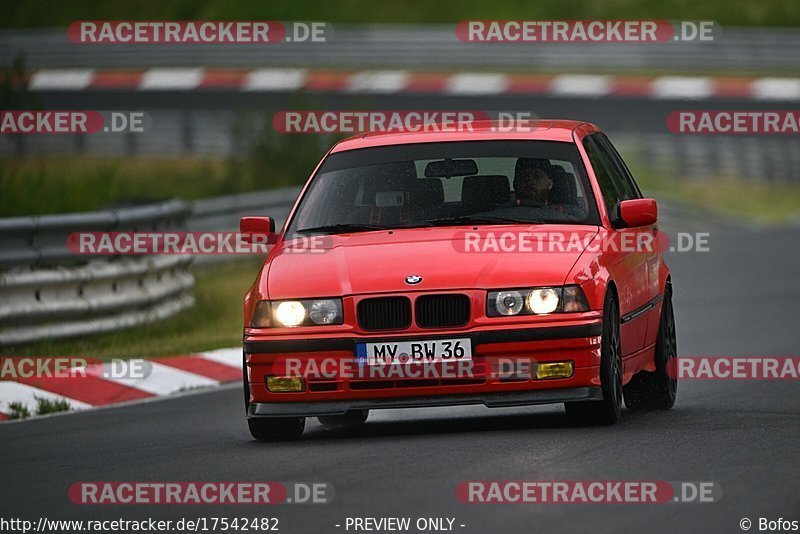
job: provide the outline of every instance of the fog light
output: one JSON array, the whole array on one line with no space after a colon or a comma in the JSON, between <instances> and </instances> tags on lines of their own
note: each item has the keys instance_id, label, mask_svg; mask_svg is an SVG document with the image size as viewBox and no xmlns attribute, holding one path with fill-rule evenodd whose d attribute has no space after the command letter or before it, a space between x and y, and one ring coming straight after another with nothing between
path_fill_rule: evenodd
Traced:
<instances>
[{"instance_id":1,"label":"fog light","mask_svg":"<svg viewBox=\"0 0 800 534\"><path fill-rule=\"evenodd\" d=\"M305 382L303 378L279 376L267 377L267 389L271 392L301 392L305 390Z\"/></svg>"},{"instance_id":2,"label":"fog light","mask_svg":"<svg viewBox=\"0 0 800 534\"><path fill-rule=\"evenodd\" d=\"M573 375L574 366L573 362L554 362L550 363L538 363L534 372L534 378L541 380L545 379L568 378Z\"/></svg>"}]
</instances>

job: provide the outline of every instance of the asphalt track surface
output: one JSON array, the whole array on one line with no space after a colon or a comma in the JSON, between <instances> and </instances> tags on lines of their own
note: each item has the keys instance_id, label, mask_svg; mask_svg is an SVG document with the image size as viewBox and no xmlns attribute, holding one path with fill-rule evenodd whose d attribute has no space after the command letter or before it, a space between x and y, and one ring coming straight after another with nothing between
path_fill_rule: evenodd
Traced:
<instances>
[{"instance_id":1,"label":"asphalt track surface","mask_svg":"<svg viewBox=\"0 0 800 534\"><path fill-rule=\"evenodd\" d=\"M797 381L685 381L680 384L677 404L671 412L648 414L623 413L622 421L614 427L590 428L568 426L562 406L497 409L474 407L373 412L365 425L357 430L330 431L311 420L301 441L266 445L251 440L244 422L241 390L237 387L151 403L0 425L0 516L33 519L116 519L244 516L280 518L280 532L343 532L346 517L454 517L457 533L514 532L740 532L739 519L749 517L756 533L758 517L800 519L800 387ZM800 298L796 229L772 230L747 229L679 211L663 210L662 229L668 232L711 232L710 253L670 253L667 260L673 270L679 355L789 356L798 354L797 302ZM328 505L233 506L77 506L68 501L67 488L75 481L199 481L324 481L335 487L335 499ZM454 489L461 480L634 480L713 481L722 488L722 498L713 504L541 505L474 505L458 502Z\"/></svg>"}]
</instances>

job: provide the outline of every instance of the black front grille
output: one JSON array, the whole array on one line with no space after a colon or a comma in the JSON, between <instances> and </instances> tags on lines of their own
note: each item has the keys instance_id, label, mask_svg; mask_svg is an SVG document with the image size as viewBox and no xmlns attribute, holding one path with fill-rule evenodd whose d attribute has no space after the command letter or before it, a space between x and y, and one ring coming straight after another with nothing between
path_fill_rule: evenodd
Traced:
<instances>
[{"instance_id":1,"label":"black front grille","mask_svg":"<svg viewBox=\"0 0 800 534\"><path fill-rule=\"evenodd\" d=\"M410 300L405 297L384 297L378 298L364 299L357 304L357 311L358 323L363 330L392 330L408 328L411 324L411 307Z\"/></svg>"},{"instance_id":2,"label":"black front grille","mask_svg":"<svg viewBox=\"0 0 800 534\"><path fill-rule=\"evenodd\" d=\"M417 325L422 328L458 327L466 325L470 317L470 300L468 296L459 294L443 294L441 295L426 295L418 297L415 304L415 312Z\"/></svg>"}]
</instances>

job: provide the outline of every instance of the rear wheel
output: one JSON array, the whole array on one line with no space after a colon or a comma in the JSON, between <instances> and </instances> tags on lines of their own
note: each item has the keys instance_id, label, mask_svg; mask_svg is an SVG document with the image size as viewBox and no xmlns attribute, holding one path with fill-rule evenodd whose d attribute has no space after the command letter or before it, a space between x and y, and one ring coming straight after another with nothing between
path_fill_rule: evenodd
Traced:
<instances>
[{"instance_id":1,"label":"rear wheel","mask_svg":"<svg viewBox=\"0 0 800 534\"><path fill-rule=\"evenodd\" d=\"M281 441L297 439L302 435L305 425L305 417L289 417L285 418L248 418L248 426L252 437L260 441Z\"/></svg>"},{"instance_id":2,"label":"rear wheel","mask_svg":"<svg viewBox=\"0 0 800 534\"><path fill-rule=\"evenodd\" d=\"M619 329L619 318L618 307L613 294L609 291L606 296L603 315L603 327L601 345L601 356L600 375L603 400L565 403L566 412L569 419L577 424L609 425L614 424L619 418L623 401L622 388L622 362Z\"/></svg>"},{"instance_id":3,"label":"rear wheel","mask_svg":"<svg viewBox=\"0 0 800 534\"><path fill-rule=\"evenodd\" d=\"M661 316L655 350L655 358L656 372L641 371L634 376L624 390L625 403L629 410L667 410L673 407L677 394L677 378L675 374L675 360L677 353L676 333L673 308L671 300L671 291L667 288L662 306Z\"/></svg>"},{"instance_id":4,"label":"rear wheel","mask_svg":"<svg viewBox=\"0 0 800 534\"><path fill-rule=\"evenodd\" d=\"M361 425L367 420L369 414L369 410L351 410L342 415L322 416L318 417L319 422L326 427L331 428L346 428Z\"/></svg>"}]
</instances>

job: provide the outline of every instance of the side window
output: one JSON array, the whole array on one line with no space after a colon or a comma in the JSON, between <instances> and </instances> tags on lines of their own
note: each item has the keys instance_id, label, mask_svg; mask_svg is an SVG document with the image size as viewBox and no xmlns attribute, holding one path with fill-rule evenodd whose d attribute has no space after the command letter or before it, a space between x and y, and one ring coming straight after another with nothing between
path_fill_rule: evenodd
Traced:
<instances>
[{"instance_id":1,"label":"side window","mask_svg":"<svg viewBox=\"0 0 800 534\"><path fill-rule=\"evenodd\" d=\"M585 138L583 143L598 181L606 208L609 213L612 213L616 205L624 198L621 191L619 191L614 177L614 169L611 161L606 154L604 154L594 135L590 135Z\"/></svg>"},{"instance_id":2,"label":"side window","mask_svg":"<svg viewBox=\"0 0 800 534\"><path fill-rule=\"evenodd\" d=\"M597 133L597 140L605 147L607 152L617 168L624 183L624 187L630 194L625 199L638 198L642 198L642 194L634 180L632 174L614 146L604 133Z\"/></svg>"}]
</instances>

